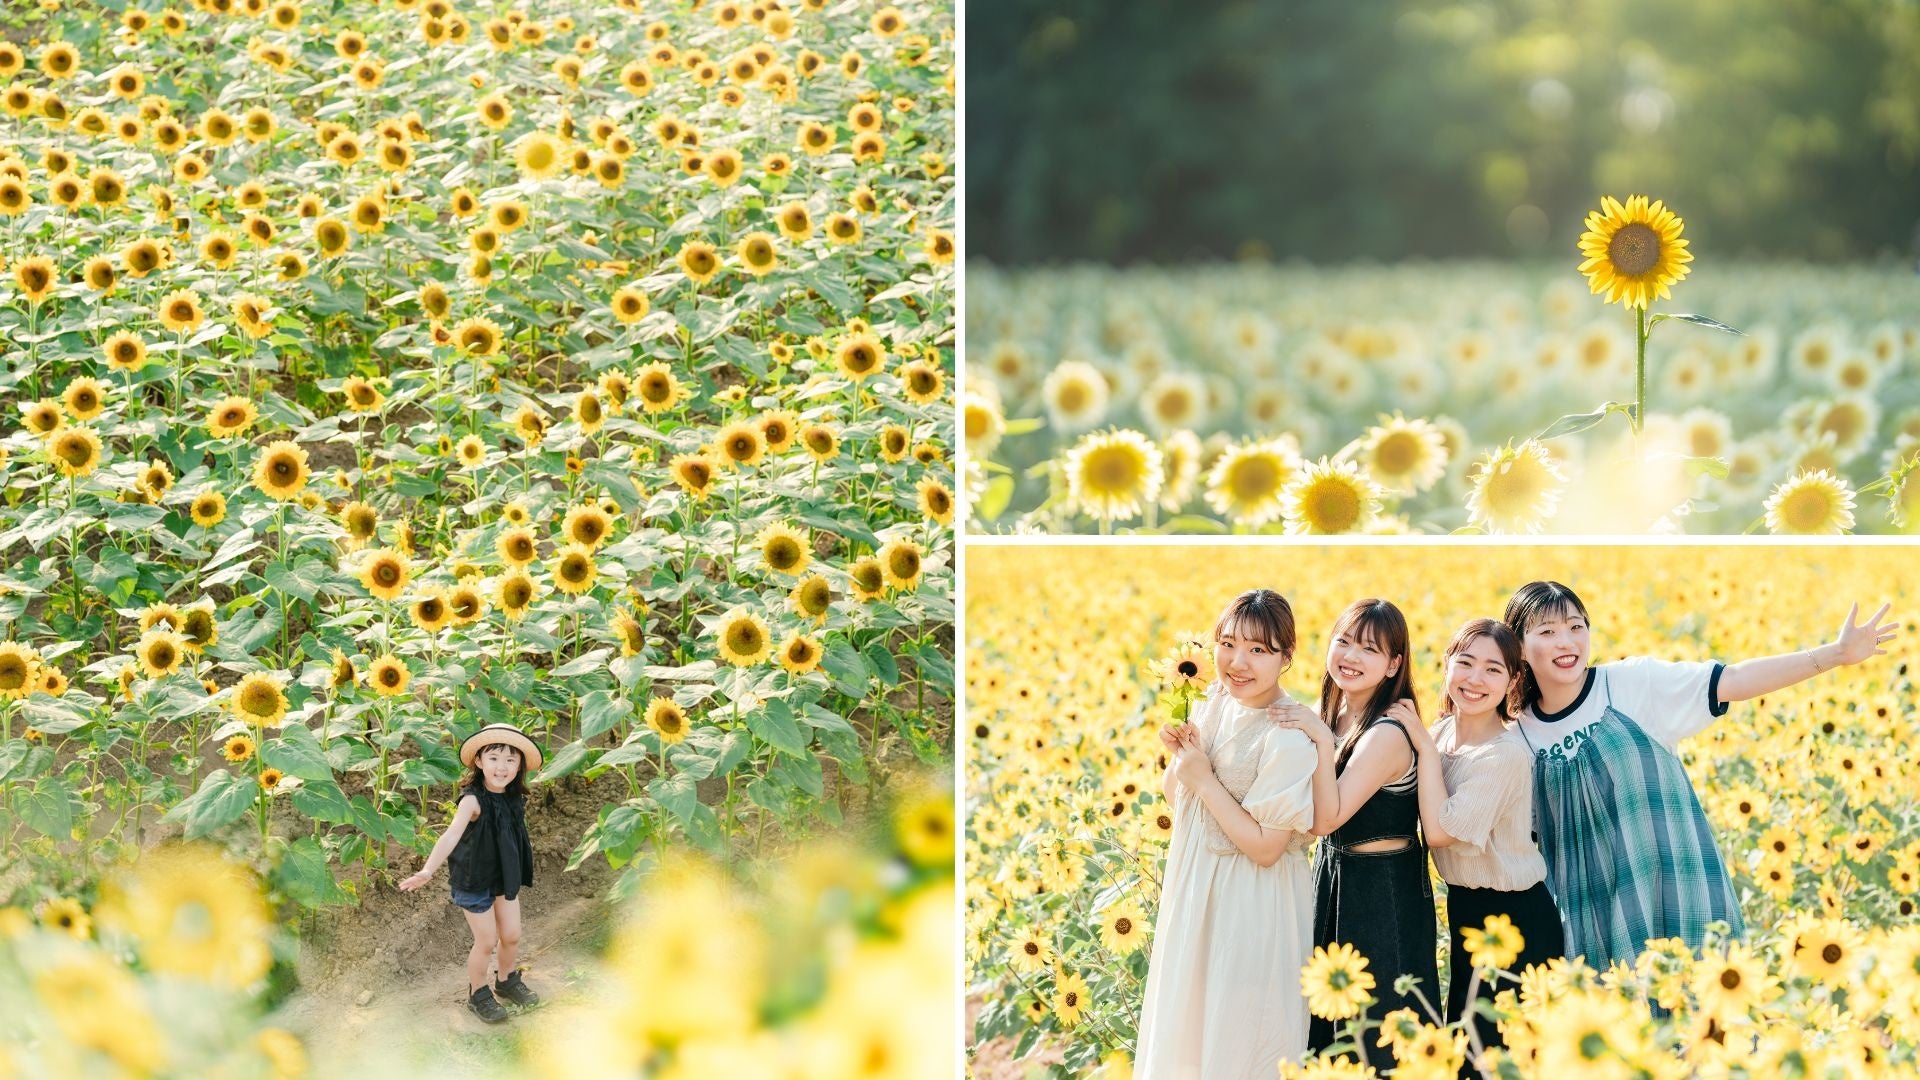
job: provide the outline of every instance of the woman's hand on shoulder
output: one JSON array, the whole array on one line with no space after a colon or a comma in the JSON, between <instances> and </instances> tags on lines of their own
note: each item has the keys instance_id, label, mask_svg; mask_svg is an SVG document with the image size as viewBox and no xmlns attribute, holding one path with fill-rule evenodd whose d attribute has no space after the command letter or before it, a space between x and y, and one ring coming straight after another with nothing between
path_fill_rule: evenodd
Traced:
<instances>
[{"instance_id":1,"label":"woman's hand on shoulder","mask_svg":"<svg viewBox=\"0 0 1920 1080\"><path fill-rule=\"evenodd\" d=\"M1424 724L1412 699L1403 698L1390 705L1384 712L1384 716L1398 721L1411 732L1414 727L1424 728Z\"/></svg>"},{"instance_id":2,"label":"woman's hand on shoulder","mask_svg":"<svg viewBox=\"0 0 1920 1080\"><path fill-rule=\"evenodd\" d=\"M1332 744L1335 740L1332 732L1322 720L1316 709L1296 701L1288 701L1268 707L1268 716L1280 728L1303 732L1315 745Z\"/></svg>"}]
</instances>

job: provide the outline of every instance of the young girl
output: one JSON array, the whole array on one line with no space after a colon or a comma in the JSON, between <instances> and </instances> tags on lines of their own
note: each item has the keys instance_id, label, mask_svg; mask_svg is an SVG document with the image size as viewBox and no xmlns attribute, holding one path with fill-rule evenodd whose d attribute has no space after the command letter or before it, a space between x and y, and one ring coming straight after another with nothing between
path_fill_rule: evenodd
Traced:
<instances>
[{"instance_id":1,"label":"young girl","mask_svg":"<svg viewBox=\"0 0 1920 1080\"><path fill-rule=\"evenodd\" d=\"M1424 1014L1414 996L1396 993L1395 982L1403 974L1417 975L1421 992L1431 998L1437 984L1434 906L1425 849L1418 836L1415 756L1406 724L1420 724L1408 665L1409 631L1401 611L1382 599L1357 600L1337 619L1329 647L1318 716L1298 723L1316 744L1322 763L1315 778L1316 834L1324 836L1314 853L1315 898L1313 944L1349 943L1367 959L1377 1001L1366 1013L1374 1021L1403 1006ZM1339 1031L1334 1022L1314 1017L1309 1035L1309 1049L1322 1052L1335 1042ZM1362 1038L1361 1056L1378 1070L1394 1067L1393 1053L1370 1035ZM1404 720L1388 715L1389 707L1404 702Z\"/></svg>"},{"instance_id":2,"label":"young girl","mask_svg":"<svg viewBox=\"0 0 1920 1080\"><path fill-rule=\"evenodd\" d=\"M489 1024L509 1018L494 994L524 1008L538 1003L538 996L525 986L515 965L521 930L518 891L533 882L532 854L524 817L525 774L541 767L542 752L525 734L508 724L484 726L461 745L461 762L472 769L460 794L453 819L420 870L400 883L401 890L412 891L428 883L443 862L449 863L452 902L463 910L475 940L466 962L470 989L469 1008ZM506 974L504 981L489 983L487 968L497 943L499 971Z\"/></svg>"},{"instance_id":3,"label":"young girl","mask_svg":"<svg viewBox=\"0 0 1920 1080\"><path fill-rule=\"evenodd\" d=\"M1184 724L1161 731L1162 742L1173 755L1162 786L1175 812L1137 1042L1135 1076L1141 1080L1239 1079L1270 1080L1279 1059L1300 1057L1306 1045L1307 1015L1298 977L1309 951L1311 888L1304 851L1312 818L1313 746L1303 734L1280 727L1280 717L1311 718L1311 709L1288 698L1278 685L1293 656L1296 628L1286 599L1264 588L1239 595L1221 615L1214 629L1217 677Z\"/></svg>"},{"instance_id":4,"label":"young girl","mask_svg":"<svg viewBox=\"0 0 1920 1080\"><path fill-rule=\"evenodd\" d=\"M1509 969L1517 971L1564 954L1560 915L1545 884L1546 864L1533 838L1532 755L1520 733L1510 726L1509 698L1518 681L1522 660L1519 640L1501 622L1481 617L1459 627L1443 654L1443 714L1430 732L1416 722L1406 725L1418 755L1418 790L1423 834L1437 871L1446 883L1452 959L1446 1017L1454 1021L1469 1014L1468 989L1474 973L1465 948L1464 929L1482 927L1491 916L1506 915L1521 936L1524 948ZM1475 1015L1473 1019L1481 1049L1503 1045L1496 1023ZM1491 1002L1496 987L1483 980L1477 996ZM1460 1075L1478 1076L1468 1063Z\"/></svg>"},{"instance_id":5,"label":"young girl","mask_svg":"<svg viewBox=\"0 0 1920 1080\"><path fill-rule=\"evenodd\" d=\"M1709 922L1722 921L1743 934L1742 914L1705 815L1675 749L1681 739L1701 731L1736 701L1748 700L1879 654L1896 633L1896 623L1880 624L1886 605L1865 625L1856 625L1857 603L1849 612L1835 641L1820 647L1734 663L1661 661L1642 656L1590 667L1588 611L1573 590L1558 582L1534 581L1514 593L1503 621L1522 640L1523 676L1518 727L1532 749L1537 828L1548 880L1562 915L1567 950L1598 970L1638 956L1649 939L1677 937L1698 950Z\"/></svg>"}]
</instances>

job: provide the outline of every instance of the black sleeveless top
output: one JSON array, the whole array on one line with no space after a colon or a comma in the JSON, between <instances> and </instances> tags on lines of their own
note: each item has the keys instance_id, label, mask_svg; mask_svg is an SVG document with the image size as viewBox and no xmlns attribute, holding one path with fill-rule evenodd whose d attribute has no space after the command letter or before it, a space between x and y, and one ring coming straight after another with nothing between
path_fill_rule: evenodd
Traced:
<instances>
[{"instance_id":1,"label":"black sleeveless top","mask_svg":"<svg viewBox=\"0 0 1920 1080\"><path fill-rule=\"evenodd\" d=\"M481 815L468 825L448 860L450 883L454 889L490 896L500 895L509 900L516 899L520 887L533 884L532 855L530 841L524 818L525 797L492 792L482 786L461 789L461 797L472 793L479 800Z\"/></svg>"},{"instance_id":2,"label":"black sleeveless top","mask_svg":"<svg viewBox=\"0 0 1920 1080\"><path fill-rule=\"evenodd\" d=\"M1343 849L1375 840L1391 838L1406 838L1411 847L1422 847L1422 839L1418 830L1420 819L1417 782L1416 774L1410 770L1408 776L1381 787L1344 823L1328 836L1336 848ZM1399 728L1411 747L1411 740L1398 720L1382 717L1375 723ZM1336 775L1343 774L1345 765L1344 761L1336 767ZM1416 752L1414 769L1419 765Z\"/></svg>"}]
</instances>

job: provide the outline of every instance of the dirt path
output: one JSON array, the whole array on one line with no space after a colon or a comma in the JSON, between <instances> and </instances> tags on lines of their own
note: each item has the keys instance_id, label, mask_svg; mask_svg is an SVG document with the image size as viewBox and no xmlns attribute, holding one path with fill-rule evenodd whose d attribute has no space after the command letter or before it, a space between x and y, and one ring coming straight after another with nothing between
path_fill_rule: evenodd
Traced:
<instances>
[{"instance_id":1,"label":"dirt path","mask_svg":"<svg viewBox=\"0 0 1920 1080\"><path fill-rule=\"evenodd\" d=\"M303 921L297 972L300 986L272 1015L272 1021L302 1036L318 1077L455 1076L470 1078L513 1075L500 1069L533 1017L519 1012L505 1024L488 1025L468 1011L465 960L473 939L463 914L450 903L444 867L429 885L407 894L382 881L357 878L358 903L325 910ZM603 859L592 859L573 872L563 870L573 845L605 803L624 797L624 783L611 774L594 783L573 776L554 784L550 800L541 788L531 797L527 816L535 853L534 883L521 893L523 933L518 964L525 981L547 1004L590 997L600 976L594 966L615 915L604 897L616 874ZM403 874L418 864L417 856L390 851Z\"/></svg>"}]
</instances>

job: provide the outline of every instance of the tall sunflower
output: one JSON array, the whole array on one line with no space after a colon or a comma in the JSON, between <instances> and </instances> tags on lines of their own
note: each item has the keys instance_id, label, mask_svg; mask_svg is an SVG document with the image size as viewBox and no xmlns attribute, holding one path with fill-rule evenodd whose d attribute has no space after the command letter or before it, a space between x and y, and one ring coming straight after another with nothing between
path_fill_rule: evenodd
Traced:
<instances>
[{"instance_id":1,"label":"tall sunflower","mask_svg":"<svg viewBox=\"0 0 1920 1080\"><path fill-rule=\"evenodd\" d=\"M1636 194L1623 204L1609 196L1603 197L1600 209L1589 213L1578 247L1585 258L1578 270L1587 276L1591 293L1606 292L1606 303L1620 303L1631 308L1646 308L1654 298L1670 299L1670 287L1686 276L1692 257L1681 234L1685 223L1661 201Z\"/></svg>"},{"instance_id":2,"label":"tall sunflower","mask_svg":"<svg viewBox=\"0 0 1920 1080\"><path fill-rule=\"evenodd\" d=\"M1067 454L1063 463L1070 497L1085 513L1104 524L1136 517L1157 498L1163 478L1161 451L1147 436L1132 430L1119 429L1085 435Z\"/></svg>"},{"instance_id":3,"label":"tall sunflower","mask_svg":"<svg viewBox=\"0 0 1920 1080\"><path fill-rule=\"evenodd\" d=\"M90 427L80 426L61 429L48 441L48 451L63 476L74 478L87 476L99 466L103 457L102 440Z\"/></svg>"},{"instance_id":4,"label":"tall sunflower","mask_svg":"<svg viewBox=\"0 0 1920 1080\"><path fill-rule=\"evenodd\" d=\"M728 663L742 667L756 664L767 658L771 645L769 628L757 615L740 607L735 607L726 613L716 626L715 635L720 656Z\"/></svg>"},{"instance_id":5,"label":"tall sunflower","mask_svg":"<svg viewBox=\"0 0 1920 1080\"><path fill-rule=\"evenodd\" d=\"M823 623L830 611L832 596L831 583L821 574L811 574L796 585L789 594L789 607L800 617Z\"/></svg>"},{"instance_id":6,"label":"tall sunflower","mask_svg":"<svg viewBox=\"0 0 1920 1080\"><path fill-rule=\"evenodd\" d=\"M283 501L296 499L309 478L308 453L296 443L289 440L278 440L269 444L256 462L253 477L255 485L272 498Z\"/></svg>"},{"instance_id":7,"label":"tall sunflower","mask_svg":"<svg viewBox=\"0 0 1920 1080\"><path fill-rule=\"evenodd\" d=\"M1380 509L1380 488L1352 461L1337 462L1324 458L1305 466L1283 492L1281 509L1288 533L1326 535L1363 531Z\"/></svg>"},{"instance_id":8,"label":"tall sunflower","mask_svg":"<svg viewBox=\"0 0 1920 1080\"><path fill-rule=\"evenodd\" d=\"M1568 481L1560 467L1541 443L1530 439L1516 447L1511 444L1489 452L1474 466L1471 476L1472 489L1466 502L1471 525L1500 533L1537 533L1555 514Z\"/></svg>"},{"instance_id":9,"label":"tall sunflower","mask_svg":"<svg viewBox=\"0 0 1920 1080\"><path fill-rule=\"evenodd\" d=\"M1205 499L1212 508L1238 524L1256 528L1281 516L1283 492L1300 468L1299 458L1289 444L1278 441L1244 443L1226 450L1214 464L1206 479Z\"/></svg>"},{"instance_id":10,"label":"tall sunflower","mask_svg":"<svg viewBox=\"0 0 1920 1080\"><path fill-rule=\"evenodd\" d=\"M663 744L671 745L683 741L687 734L687 720L684 710L669 697L655 697L649 702L645 714L645 721L650 729L659 735Z\"/></svg>"},{"instance_id":11,"label":"tall sunflower","mask_svg":"<svg viewBox=\"0 0 1920 1080\"><path fill-rule=\"evenodd\" d=\"M406 693L411 679L411 672L405 660L390 653L384 653L373 661L368 674L368 684L375 692L384 696L398 696Z\"/></svg>"},{"instance_id":12,"label":"tall sunflower","mask_svg":"<svg viewBox=\"0 0 1920 1080\"><path fill-rule=\"evenodd\" d=\"M755 542L760 547L763 561L770 570L790 576L797 576L805 569L810 557L809 542L804 534L783 523L775 523L762 530Z\"/></svg>"},{"instance_id":13,"label":"tall sunflower","mask_svg":"<svg viewBox=\"0 0 1920 1080\"><path fill-rule=\"evenodd\" d=\"M230 707L236 717L256 727L262 727L279 724L285 717L288 707L287 697L278 680L268 673L254 672L244 676L234 688Z\"/></svg>"},{"instance_id":14,"label":"tall sunflower","mask_svg":"<svg viewBox=\"0 0 1920 1080\"><path fill-rule=\"evenodd\" d=\"M796 631L788 636L778 649L777 658L780 665L792 674L798 675L810 672L818 667L823 655L823 647L817 639Z\"/></svg>"},{"instance_id":15,"label":"tall sunflower","mask_svg":"<svg viewBox=\"0 0 1920 1080\"><path fill-rule=\"evenodd\" d=\"M374 598L386 601L395 600L402 594L411 578L411 571L408 559L393 549L382 548L372 550L364 557L359 574L360 582Z\"/></svg>"},{"instance_id":16,"label":"tall sunflower","mask_svg":"<svg viewBox=\"0 0 1920 1080\"><path fill-rule=\"evenodd\" d=\"M918 544L908 539L898 538L883 545L876 554L886 583L891 587L902 590L911 590L917 587L922 571L924 552Z\"/></svg>"}]
</instances>

